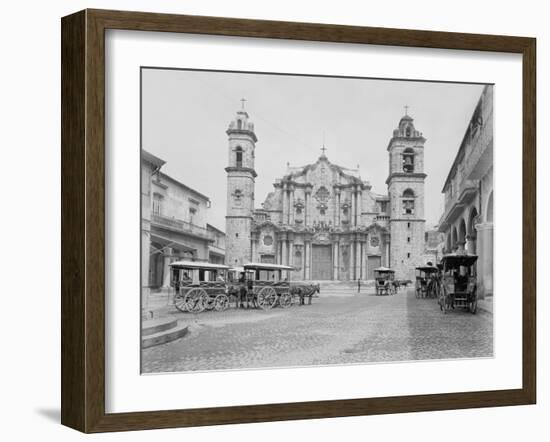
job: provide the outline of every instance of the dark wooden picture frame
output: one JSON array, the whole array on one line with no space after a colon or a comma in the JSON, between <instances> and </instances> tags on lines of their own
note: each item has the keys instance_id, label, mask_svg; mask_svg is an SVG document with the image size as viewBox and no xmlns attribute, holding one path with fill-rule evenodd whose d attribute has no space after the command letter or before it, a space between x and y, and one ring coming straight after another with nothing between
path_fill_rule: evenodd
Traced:
<instances>
[{"instance_id":1,"label":"dark wooden picture frame","mask_svg":"<svg viewBox=\"0 0 550 442\"><path fill-rule=\"evenodd\" d=\"M85 432L98 432L318 418L529 404L536 402L536 94L536 40L532 38L300 23L99 10L84 10L62 19L62 336L62 397L61 420L63 424ZM523 384L519 389L307 402L108 414L105 410L105 131L105 33L107 29L134 30L314 41L515 53L523 55L523 285L522 350Z\"/></svg>"}]
</instances>

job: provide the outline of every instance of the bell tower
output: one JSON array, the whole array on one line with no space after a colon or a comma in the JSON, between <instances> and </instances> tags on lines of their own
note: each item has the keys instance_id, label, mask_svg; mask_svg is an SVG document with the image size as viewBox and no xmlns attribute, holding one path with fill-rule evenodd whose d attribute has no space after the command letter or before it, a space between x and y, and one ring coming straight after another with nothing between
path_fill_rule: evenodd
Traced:
<instances>
[{"instance_id":1,"label":"bell tower","mask_svg":"<svg viewBox=\"0 0 550 442\"><path fill-rule=\"evenodd\" d=\"M230 123L226 133L228 137L228 164L225 170L227 174L227 199L226 222L226 265L242 265L251 260L251 233L254 205L255 179L257 175L254 166L256 136L254 130L254 124L250 121L249 116L245 109L245 99L241 99L241 108Z\"/></svg>"},{"instance_id":2,"label":"bell tower","mask_svg":"<svg viewBox=\"0 0 550 442\"><path fill-rule=\"evenodd\" d=\"M424 144L426 140L419 131L415 129L412 117L407 114L408 106L405 106L405 114L401 119L397 128L393 131L393 135L388 144L387 150L389 154L389 174L386 182L390 199L390 232L391 236L390 265L396 272L396 278L413 279L415 267L424 264L423 255L425 242L424 191L424 183L427 176L424 172Z\"/></svg>"}]
</instances>

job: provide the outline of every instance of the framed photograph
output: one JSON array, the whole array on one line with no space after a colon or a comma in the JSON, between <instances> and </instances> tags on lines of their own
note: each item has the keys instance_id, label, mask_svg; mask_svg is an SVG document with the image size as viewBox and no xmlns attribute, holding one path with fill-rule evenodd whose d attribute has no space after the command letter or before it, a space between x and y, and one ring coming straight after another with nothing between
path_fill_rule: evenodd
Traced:
<instances>
[{"instance_id":1,"label":"framed photograph","mask_svg":"<svg viewBox=\"0 0 550 442\"><path fill-rule=\"evenodd\" d=\"M531 404L536 401L536 275L535 38L96 10L87 10L62 18L62 423L83 433Z\"/></svg>"}]
</instances>

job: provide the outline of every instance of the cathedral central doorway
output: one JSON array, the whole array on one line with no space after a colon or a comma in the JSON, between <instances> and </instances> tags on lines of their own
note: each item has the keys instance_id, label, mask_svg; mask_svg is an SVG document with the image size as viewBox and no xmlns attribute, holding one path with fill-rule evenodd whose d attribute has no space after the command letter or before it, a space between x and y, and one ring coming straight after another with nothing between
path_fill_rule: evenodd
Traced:
<instances>
[{"instance_id":1,"label":"cathedral central doorway","mask_svg":"<svg viewBox=\"0 0 550 442\"><path fill-rule=\"evenodd\" d=\"M369 280L373 280L375 276L374 273L374 269L375 269L381 266L381 257L379 256L368 256L367 265L367 274L368 272L367 279Z\"/></svg>"},{"instance_id":2,"label":"cathedral central doorway","mask_svg":"<svg viewBox=\"0 0 550 442\"><path fill-rule=\"evenodd\" d=\"M332 280L332 245L312 245L312 255L311 259L312 265L311 280Z\"/></svg>"}]
</instances>

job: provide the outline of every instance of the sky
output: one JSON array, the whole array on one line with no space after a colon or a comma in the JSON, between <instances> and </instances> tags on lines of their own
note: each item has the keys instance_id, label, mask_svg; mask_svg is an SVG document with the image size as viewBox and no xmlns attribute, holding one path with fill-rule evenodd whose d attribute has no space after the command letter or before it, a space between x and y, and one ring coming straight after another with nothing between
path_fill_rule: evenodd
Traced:
<instances>
[{"instance_id":1,"label":"sky","mask_svg":"<svg viewBox=\"0 0 550 442\"><path fill-rule=\"evenodd\" d=\"M255 165L256 173L256 207L260 208L275 180L285 174L288 165L299 166L314 163L320 155L324 143L329 162L348 168L360 168L361 178L372 185L372 192L387 194L388 156L387 145L407 105L415 126L426 139L424 154L426 179L425 184L425 216L428 226L436 225L443 211L443 195L441 191L484 85L393 80L344 78L158 69L142 69L142 148L166 161L162 171L209 197L211 201L208 218L210 224L225 231L226 193L226 172L228 153L227 127L242 105L241 98L246 98L245 108L254 124L257 137Z\"/></svg>"}]
</instances>

